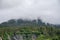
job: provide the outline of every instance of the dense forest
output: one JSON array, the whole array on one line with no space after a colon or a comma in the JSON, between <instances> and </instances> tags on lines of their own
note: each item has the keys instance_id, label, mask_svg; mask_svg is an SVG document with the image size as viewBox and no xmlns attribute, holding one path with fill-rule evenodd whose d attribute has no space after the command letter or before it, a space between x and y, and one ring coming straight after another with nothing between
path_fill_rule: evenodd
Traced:
<instances>
[{"instance_id":1,"label":"dense forest","mask_svg":"<svg viewBox=\"0 0 60 40\"><path fill-rule=\"evenodd\" d=\"M2 39L2 40L60 40L60 25L55 25L55 24L45 23L41 19L27 20L27 19L12 19L7 21L7 22L4 22L0 24L0 37L2 38L0 40ZM17 35L21 34L20 36ZM32 35L35 35L35 36L32 36ZM21 35L23 35L23 37ZM15 39L13 37L15 37ZM24 35L26 35L24 36ZM21 36L21 37L20 36ZM17 38L16 37L17 37ZM20 37L20 38L19 38Z\"/></svg>"}]
</instances>

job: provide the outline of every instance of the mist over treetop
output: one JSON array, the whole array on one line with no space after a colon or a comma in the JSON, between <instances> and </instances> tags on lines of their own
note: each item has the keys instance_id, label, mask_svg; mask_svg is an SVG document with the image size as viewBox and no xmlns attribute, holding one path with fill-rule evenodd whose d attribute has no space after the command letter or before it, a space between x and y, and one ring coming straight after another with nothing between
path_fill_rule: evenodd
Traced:
<instances>
[{"instance_id":1,"label":"mist over treetop","mask_svg":"<svg viewBox=\"0 0 60 40\"><path fill-rule=\"evenodd\" d=\"M60 8L59 10L60 6L59 8L60 2L59 4L60 1L58 0L0 0L0 23L13 18L20 18L18 17L25 18L34 18L41 17L43 21L44 20L46 22L48 22L54 24L60 24L60 10L59 12ZM6 15L7 15L7 16L6 17Z\"/></svg>"}]
</instances>

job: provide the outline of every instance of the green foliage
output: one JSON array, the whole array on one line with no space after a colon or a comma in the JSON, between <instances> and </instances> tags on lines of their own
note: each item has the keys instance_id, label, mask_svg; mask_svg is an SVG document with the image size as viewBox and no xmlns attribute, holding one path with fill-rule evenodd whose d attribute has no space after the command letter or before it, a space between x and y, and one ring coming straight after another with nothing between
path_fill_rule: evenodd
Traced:
<instances>
[{"instance_id":1,"label":"green foliage","mask_svg":"<svg viewBox=\"0 0 60 40\"><path fill-rule=\"evenodd\" d=\"M44 26L40 27L36 26L38 27L31 27L25 26L27 27L4 27L0 28L0 36L2 37L3 35L3 40L8 40L7 37L6 33L10 35L11 37L12 35L13 37L14 33L19 34L24 34L22 33L27 34L34 34L38 36L36 40L60 40L60 33L59 35L60 29L54 27L50 27Z\"/></svg>"},{"instance_id":2,"label":"green foliage","mask_svg":"<svg viewBox=\"0 0 60 40\"><path fill-rule=\"evenodd\" d=\"M6 31L3 35L3 40L8 40L8 35L7 37Z\"/></svg>"},{"instance_id":3,"label":"green foliage","mask_svg":"<svg viewBox=\"0 0 60 40\"><path fill-rule=\"evenodd\" d=\"M0 37L2 37L3 38L3 40L9 40L7 39L8 36L6 35L9 34L10 36L13 36L14 34L35 34L37 36L37 39L36 40L60 40L60 27L59 28L53 25L49 24L48 22L47 25L44 23L40 19L37 19L37 20L22 20L22 19L14 20L14 19L10 20L8 22L4 22L4 23L0 24ZM7 34L6 33L7 33Z\"/></svg>"},{"instance_id":4,"label":"green foliage","mask_svg":"<svg viewBox=\"0 0 60 40\"><path fill-rule=\"evenodd\" d=\"M46 36L41 34L42 35L38 36L37 40L50 40L52 39Z\"/></svg>"}]
</instances>

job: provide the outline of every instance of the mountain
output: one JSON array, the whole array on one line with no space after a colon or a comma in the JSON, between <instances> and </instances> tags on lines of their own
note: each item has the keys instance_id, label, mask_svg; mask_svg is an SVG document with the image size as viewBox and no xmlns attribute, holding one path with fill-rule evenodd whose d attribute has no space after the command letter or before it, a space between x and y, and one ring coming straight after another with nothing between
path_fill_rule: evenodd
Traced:
<instances>
[{"instance_id":1,"label":"mountain","mask_svg":"<svg viewBox=\"0 0 60 40\"><path fill-rule=\"evenodd\" d=\"M41 19L36 19L32 20L24 19L13 19L9 20L6 22L1 23L0 26L3 27L7 27L16 26L14 27L21 26L50 26L59 27L60 25L56 25L48 23L44 23Z\"/></svg>"}]
</instances>

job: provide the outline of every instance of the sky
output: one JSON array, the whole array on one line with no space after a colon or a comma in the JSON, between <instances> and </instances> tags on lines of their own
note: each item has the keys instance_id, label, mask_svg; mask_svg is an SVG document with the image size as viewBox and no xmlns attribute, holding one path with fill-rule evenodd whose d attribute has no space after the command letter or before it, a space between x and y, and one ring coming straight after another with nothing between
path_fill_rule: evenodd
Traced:
<instances>
[{"instance_id":1,"label":"sky","mask_svg":"<svg viewBox=\"0 0 60 40\"><path fill-rule=\"evenodd\" d=\"M0 23L1 23L8 20L13 19L23 18L28 19L35 19L39 18L43 20L42 21L46 22L47 24L47 22L53 24L60 24L60 10L59 12L60 8L60 2L59 4L60 0L0 0Z\"/></svg>"}]
</instances>

